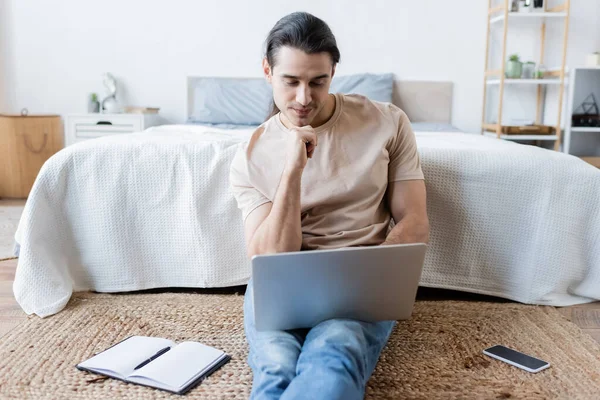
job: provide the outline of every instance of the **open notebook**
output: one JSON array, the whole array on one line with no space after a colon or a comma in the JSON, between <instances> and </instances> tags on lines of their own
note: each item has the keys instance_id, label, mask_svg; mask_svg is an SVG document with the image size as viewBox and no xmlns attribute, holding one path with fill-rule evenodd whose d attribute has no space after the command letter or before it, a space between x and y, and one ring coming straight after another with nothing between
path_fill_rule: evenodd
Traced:
<instances>
[{"instance_id":1,"label":"open notebook","mask_svg":"<svg viewBox=\"0 0 600 400\"><path fill-rule=\"evenodd\" d=\"M120 379L127 382L139 384L156 388L179 394L183 394L192 388L217 369L229 361L230 357L224 352L197 342L188 341L178 344L170 340L158 337L136 336L131 336L76 366L78 369Z\"/></svg>"}]
</instances>

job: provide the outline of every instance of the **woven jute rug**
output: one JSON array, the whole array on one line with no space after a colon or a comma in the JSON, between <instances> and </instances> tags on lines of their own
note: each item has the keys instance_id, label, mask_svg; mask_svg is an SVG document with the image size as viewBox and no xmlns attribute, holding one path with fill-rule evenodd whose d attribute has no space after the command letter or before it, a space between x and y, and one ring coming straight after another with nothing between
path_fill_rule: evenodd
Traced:
<instances>
[{"instance_id":1,"label":"woven jute rug","mask_svg":"<svg viewBox=\"0 0 600 400\"><path fill-rule=\"evenodd\" d=\"M552 308L477 301L430 301L417 301L412 319L398 323L368 385L366 397L370 399L482 399L505 398L528 399L556 398L567 399L597 399L600 395L600 345ZM77 370L74 365L130 335L160 336L177 341L194 340L222 349L232 356L232 360L185 396L191 399L247 399L251 388L252 374L246 362L247 348L243 327L243 294L224 291L165 292L114 294L76 293L64 311L44 319L32 315L0 339L0 398L71 399L148 399L181 398L169 393L112 379L97 379L98 375ZM495 344L504 344L548 361L553 366L537 374L529 373L482 355L482 349Z\"/></svg>"}]
</instances>

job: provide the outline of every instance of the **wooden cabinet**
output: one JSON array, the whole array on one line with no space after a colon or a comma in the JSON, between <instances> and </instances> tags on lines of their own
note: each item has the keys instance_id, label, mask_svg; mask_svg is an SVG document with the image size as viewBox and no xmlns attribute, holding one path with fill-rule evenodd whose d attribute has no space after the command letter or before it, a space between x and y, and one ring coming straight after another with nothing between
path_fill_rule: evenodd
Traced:
<instances>
[{"instance_id":1,"label":"wooden cabinet","mask_svg":"<svg viewBox=\"0 0 600 400\"><path fill-rule=\"evenodd\" d=\"M18 116L0 115L0 197L11 198L23 198L27 197L42 166L51 156L63 148L63 129L60 116L55 115L35 116Z\"/></svg>"}]
</instances>

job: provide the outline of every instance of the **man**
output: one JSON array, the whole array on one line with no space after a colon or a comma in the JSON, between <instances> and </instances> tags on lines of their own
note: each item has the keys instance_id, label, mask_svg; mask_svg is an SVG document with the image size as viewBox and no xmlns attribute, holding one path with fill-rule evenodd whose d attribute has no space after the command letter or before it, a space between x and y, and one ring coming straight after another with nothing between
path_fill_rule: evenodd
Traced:
<instances>
[{"instance_id":1,"label":"man","mask_svg":"<svg viewBox=\"0 0 600 400\"><path fill-rule=\"evenodd\" d=\"M358 246L427 242L429 233L425 188L414 136L407 116L395 105L375 102L358 95L329 94L329 87L340 57L334 36L325 22L307 13L293 13L280 20L269 33L263 65L264 73L273 90L274 110L271 117L257 129L249 141L236 155L231 167L231 185L244 219L248 255ZM255 376L251 398L358 399L364 396L365 387L394 326L394 320L371 323L345 319L328 320L310 329L257 332L254 325L252 282L248 284L244 307L246 336L250 346L249 363ZM396 224L388 234L388 227L392 216Z\"/></svg>"}]
</instances>

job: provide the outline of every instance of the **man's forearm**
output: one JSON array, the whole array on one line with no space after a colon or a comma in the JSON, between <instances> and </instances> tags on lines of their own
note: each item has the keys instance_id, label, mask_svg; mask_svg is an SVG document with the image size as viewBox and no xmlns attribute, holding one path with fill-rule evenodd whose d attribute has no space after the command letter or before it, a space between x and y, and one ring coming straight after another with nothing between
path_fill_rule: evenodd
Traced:
<instances>
[{"instance_id":1,"label":"man's forearm","mask_svg":"<svg viewBox=\"0 0 600 400\"><path fill-rule=\"evenodd\" d=\"M301 210L300 195L302 170L295 170L290 172L284 171L277 190L269 216L263 222L256 231L252 239L252 254L276 253L298 251L301 249L302 242L301 219Z\"/></svg>"},{"instance_id":2,"label":"man's forearm","mask_svg":"<svg viewBox=\"0 0 600 400\"><path fill-rule=\"evenodd\" d=\"M385 241L382 245L402 244L411 243L429 243L429 223L427 218L420 217L418 216L408 215L399 221L389 233Z\"/></svg>"}]
</instances>

